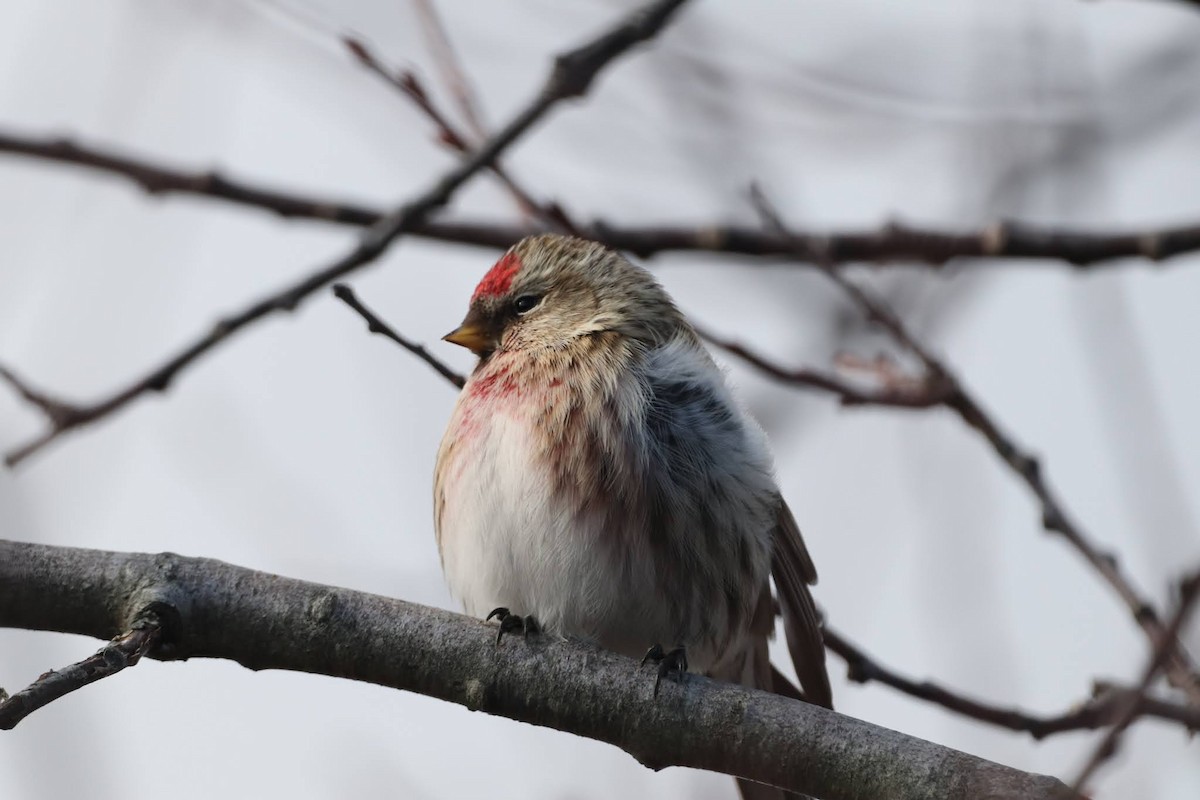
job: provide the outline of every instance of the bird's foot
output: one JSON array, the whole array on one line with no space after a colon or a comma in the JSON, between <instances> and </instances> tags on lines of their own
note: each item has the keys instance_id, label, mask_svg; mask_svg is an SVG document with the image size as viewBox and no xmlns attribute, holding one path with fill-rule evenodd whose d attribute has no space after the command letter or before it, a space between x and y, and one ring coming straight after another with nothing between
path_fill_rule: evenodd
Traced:
<instances>
[{"instance_id":1,"label":"bird's foot","mask_svg":"<svg viewBox=\"0 0 1200 800\"><path fill-rule=\"evenodd\" d=\"M507 607L499 607L490 611L484 622L497 618L500 623L495 644L499 645L505 634L520 630L523 637L527 639L530 634L537 634L541 632L540 626L532 615L523 616L511 613Z\"/></svg>"},{"instance_id":2,"label":"bird's foot","mask_svg":"<svg viewBox=\"0 0 1200 800\"><path fill-rule=\"evenodd\" d=\"M654 696L657 697L662 679L674 673L679 680L688 670L688 662L685 647L679 646L665 652L660 644L655 644L645 653L640 665L644 665L649 661L657 664L657 674L654 686Z\"/></svg>"}]
</instances>

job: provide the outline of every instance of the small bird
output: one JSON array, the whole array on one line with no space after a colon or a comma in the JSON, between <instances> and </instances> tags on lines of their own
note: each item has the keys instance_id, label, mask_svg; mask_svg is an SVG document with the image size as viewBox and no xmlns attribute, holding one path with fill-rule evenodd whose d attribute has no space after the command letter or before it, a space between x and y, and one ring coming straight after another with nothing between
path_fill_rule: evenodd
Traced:
<instances>
[{"instance_id":1,"label":"small bird","mask_svg":"<svg viewBox=\"0 0 1200 800\"><path fill-rule=\"evenodd\" d=\"M660 661L659 677L685 669L799 698L796 688L769 664L767 646L777 612L781 614L790 653L807 702L832 707L819 617L808 587L818 577L796 523L777 486L765 434L732 395L722 372L666 292L648 272L600 244L561 235L538 235L518 242L488 271L474 291L465 320L444 339L472 350L479 358L455 405L438 453L434 486L435 527L443 569L453 593L470 615L501 617L501 631L535 630L584 638L610 650ZM744 796L769 797L763 785L741 782ZM779 605L772 600L768 576L774 576Z\"/></svg>"}]
</instances>

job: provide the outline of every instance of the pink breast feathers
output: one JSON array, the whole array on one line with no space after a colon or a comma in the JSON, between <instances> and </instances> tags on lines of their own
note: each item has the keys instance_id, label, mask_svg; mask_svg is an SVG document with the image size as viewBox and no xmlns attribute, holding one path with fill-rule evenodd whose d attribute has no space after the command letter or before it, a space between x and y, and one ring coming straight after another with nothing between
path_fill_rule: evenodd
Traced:
<instances>
[{"instance_id":1,"label":"pink breast feathers","mask_svg":"<svg viewBox=\"0 0 1200 800\"><path fill-rule=\"evenodd\" d=\"M509 251L491 268L477 286L472 296L472 302L482 297L494 297L506 294L521 266L520 260L514 252Z\"/></svg>"}]
</instances>

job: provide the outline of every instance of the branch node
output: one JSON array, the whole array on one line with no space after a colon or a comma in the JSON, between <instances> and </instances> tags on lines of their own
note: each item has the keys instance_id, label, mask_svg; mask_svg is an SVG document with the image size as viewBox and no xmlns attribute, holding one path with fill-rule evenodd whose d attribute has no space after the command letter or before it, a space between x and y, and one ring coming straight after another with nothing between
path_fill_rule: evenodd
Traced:
<instances>
[{"instance_id":1,"label":"branch node","mask_svg":"<svg viewBox=\"0 0 1200 800\"><path fill-rule=\"evenodd\" d=\"M1148 259L1155 261L1161 261L1163 257L1162 250L1162 237L1156 232L1152 231L1138 236L1138 249L1141 255Z\"/></svg>"},{"instance_id":2,"label":"branch node","mask_svg":"<svg viewBox=\"0 0 1200 800\"><path fill-rule=\"evenodd\" d=\"M985 228L980 238L982 254L986 256L998 256L1005 252L1008 245L1010 234L1010 222L1003 220L999 220Z\"/></svg>"}]
</instances>

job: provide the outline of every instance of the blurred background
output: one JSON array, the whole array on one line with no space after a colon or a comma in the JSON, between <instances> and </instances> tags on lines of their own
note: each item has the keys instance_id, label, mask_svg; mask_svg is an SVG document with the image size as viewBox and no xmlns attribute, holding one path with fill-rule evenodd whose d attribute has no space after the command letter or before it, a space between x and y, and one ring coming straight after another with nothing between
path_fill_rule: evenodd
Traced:
<instances>
[{"instance_id":1,"label":"blurred background","mask_svg":"<svg viewBox=\"0 0 1200 800\"><path fill-rule=\"evenodd\" d=\"M893 219L959 231L1006 217L1106 232L1200 220L1200 11L1183 2L1050 0L694 1L653 45L617 61L583 101L561 107L503 160L525 185L581 219L621 224L755 222L745 187L757 180L796 229L872 228ZM431 519L431 470L455 389L322 292L298 312L256 325L186 372L169 392L59 441L14 471L0 471L0 537L61 545L208 556L267 571L455 609L440 572ZM1004 705L1053 714L1088 696L1093 679L1135 680L1148 646L1112 593L1058 540L1041 533L1039 508L983 442L946 411L840 410L829 397L787 389L729 361L732 378L775 444L780 481L822 572L817 597L833 623L888 665ZM391 65L417 69L443 108L454 109L415 6L405 0L110 0L101 4L8 0L0 5L0 131L66 136L188 169L207 169L303 194L387 206L414 194L454 163L425 115L347 55L338 37L353 32ZM616 748L400 692L309 675L251 672L229 662L146 663L40 710L0 740L0 797L262 797L733 798L730 778L678 768L652 774ZM1163 608L1173 581L1200 558L1200 370L1200 255L1156 265L1130 259L1084 273L1052 261L959 261L938 272L921 266L856 267L956 369L1014 436L1038 454L1069 509ZM344 253L358 231L190 197L152 198L120 179L0 153L0 360L39 387L85 401L124 385L231 310ZM648 261L688 314L788 364L828 367L841 352L871 358L889 348L824 277L803 266L679 253ZM437 6L490 125L501 124L541 85L551 54L583 41L635 5L625 0L454 0ZM352 281L362 300L463 371L470 355L437 339L461 319L472 288L498 252L408 238ZM838 710L1008 764L1072 779L1098 735L1066 734L1038 744L874 686L847 684L842 662L830 656ZM1200 744L1172 726L1140 722L1095 785L1095 797L1200 797ZM94 639L0 629L0 684L12 691L95 650ZM484 174L458 195L446 217L521 221L510 195ZM43 421L8 391L0 391L0 447L36 436Z\"/></svg>"}]
</instances>

